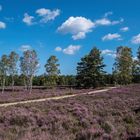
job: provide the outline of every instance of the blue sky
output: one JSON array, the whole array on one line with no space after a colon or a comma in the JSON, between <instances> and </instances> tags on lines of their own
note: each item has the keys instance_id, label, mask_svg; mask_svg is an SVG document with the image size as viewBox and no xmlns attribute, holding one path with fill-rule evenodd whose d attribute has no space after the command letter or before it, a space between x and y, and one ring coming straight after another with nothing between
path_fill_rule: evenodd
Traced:
<instances>
[{"instance_id":1,"label":"blue sky","mask_svg":"<svg viewBox=\"0 0 140 140\"><path fill-rule=\"evenodd\" d=\"M107 72L111 72L115 56L115 51L117 47L121 45L128 46L132 48L134 57L136 56L136 52L138 47L140 43L140 7L139 9L140 1L138 0L72 0L11 0L13 1L5 0L0 0L0 55L9 53L13 50L22 55L22 52L27 49L34 49L37 51L40 63L40 67L39 74L44 73L44 65L51 54L52 55L56 55L59 60L61 72L63 74L76 74L76 70L77 62L95 46L101 50L104 57L104 61L107 66L105 69Z\"/></svg>"}]
</instances>

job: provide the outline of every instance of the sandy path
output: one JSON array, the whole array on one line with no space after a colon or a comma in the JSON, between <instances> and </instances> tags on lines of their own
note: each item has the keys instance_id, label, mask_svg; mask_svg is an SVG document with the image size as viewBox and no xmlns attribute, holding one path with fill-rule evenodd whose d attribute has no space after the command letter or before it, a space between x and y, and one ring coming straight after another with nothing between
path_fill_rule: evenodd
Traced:
<instances>
[{"instance_id":1,"label":"sandy path","mask_svg":"<svg viewBox=\"0 0 140 140\"><path fill-rule=\"evenodd\" d=\"M99 90L97 90L89 92L78 94L67 95L54 97L50 97L41 99L36 99L24 101L13 102L11 103L6 103L0 104L0 107L5 107L21 104L25 104L29 103L42 102L52 100L58 100L67 98L76 97L74 96L88 95L96 93L99 93L109 91L111 89L116 88L114 87L110 87L105 89Z\"/></svg>"}]
</instances>

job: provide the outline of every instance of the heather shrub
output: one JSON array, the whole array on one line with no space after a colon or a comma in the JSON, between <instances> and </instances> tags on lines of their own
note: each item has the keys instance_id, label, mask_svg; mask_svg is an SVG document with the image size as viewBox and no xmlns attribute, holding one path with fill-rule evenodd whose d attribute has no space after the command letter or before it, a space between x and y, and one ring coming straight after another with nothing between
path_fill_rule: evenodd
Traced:
<instances>
[{"instance_id":1,"label":"heather shrub","mask_svg":"<svg viewBox=\"0 0 140 140\"><path fill-rule=\"evenodd\" d=\"M133 124L134 122L134 117L131 115L127 115L123 120L128 124Z\"/></svg>"},{"instance_id":2,"label":"heather shrub","mask_svg":"<svg viewBox=\"0 0 140 140\"><path fill-rule=\"evenodd\" d=\"M83 131L78 134L77 135L75 140L93 140L101 138L102 134L103 136L103 131L98 129L89 129L84 131Z\"/></svg>"},{"instance_id":3,"label":"heather shrub","mask_svg":"<svg viewBox=\"0 0 140 140\"><path fill-rule=\"evenodd\" d=\"M0 140L95 140L125 140L131 137L140 137L140 129L139 125L140 119L140 112L135 110L139 109L140 97L140 89L138 85L129 86L123 87L106 92L102 93L98 93L89 95L84 95L72 98L65 99L45 102L27 104L25 105L20 105L3 108L0 108Z\"/></svg>"},{"instance_id":4,"label":"heather shrub","mask_svg":"<svg viewBox=\"0 0 140 140\"><path fill-rule=\"evenodd\" d=\"M112 129L112 125L108 122L105 122L101 124L101 128L104 129L105 132L107 133L111 133Z\"/></svg>"},{"instance_id":5,"label":"heather shrub","mask_svg":"<svg viewBox=\"0 0 140 140\"><path fill-rule=\"evenodd\" d=\"M29 119L25 116L16 116L11 118L9 124L10 122L10 125L25 126L27 126L27 125L29 121Z\"/></svg>"}]
</instances>

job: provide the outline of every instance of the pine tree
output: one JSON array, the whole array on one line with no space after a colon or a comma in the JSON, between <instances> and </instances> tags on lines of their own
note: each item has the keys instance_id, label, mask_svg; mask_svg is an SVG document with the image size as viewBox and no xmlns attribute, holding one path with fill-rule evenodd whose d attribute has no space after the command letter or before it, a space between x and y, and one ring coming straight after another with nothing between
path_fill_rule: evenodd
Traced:
<instances>
[{"instance_id":1,"label":"pine tree","mask_svg":"<svg viewBox=\"0 0 140 140\"><path fill-rule=\"evenodd\" d=\"M103 62L103 57L101 55L101 51L95 47L90 51L90 53L89 54L82 58L81 57L81 62L78 63L77 70L77 82L78 86L81 86L87 88L92 87L94 88L99 86L103 86L104 84L104 74L105 74L104 70L103 70L105 66Z\"/></svg>"}]
</instances>

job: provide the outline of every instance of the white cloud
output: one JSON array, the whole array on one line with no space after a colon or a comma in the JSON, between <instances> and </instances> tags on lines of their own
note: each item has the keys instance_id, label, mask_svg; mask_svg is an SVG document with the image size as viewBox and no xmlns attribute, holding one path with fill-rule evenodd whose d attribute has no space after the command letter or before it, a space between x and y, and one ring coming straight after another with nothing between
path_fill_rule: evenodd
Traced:
<instances>
[{"instance_id":1,"label":"white cloud","mask_svg":"<svg viewBox=\"0 0 140 140\"><path fill-rule=\"evenodd\" d=\"M131 42L134 44L140 44L140 34L137 35L133 37L132 38Z\"/></svg>"},{"instance_id":2,"label":"white cloud","mask_svg":"<svg viewBox=\"0 0 140 140\"><path fill-rule=\"evenodd\" d=\"M86 17L69 17L69 19L67 19L59 28L58 26L58 31L64 34L72 34L72 37L74 40L81 39L85 38L86 34L87 33L92 31L92 28L96 25L89 19L84 18Z\"/></svg>"},{"instance_id":3,"label":"white cloud","mask_svg":"<svg viewBox=\"0 0 140 140\"><path fill-rule=\"evenodd\" d=\"M58 47L55 48L55 51L59 52L62 51L62 48L58 46Z\"/></svg>"},{"instance_id":4,"label":"white cloud","mask_svg":"<svg viewBox=\"0 0 140 140\"><path fill-rule=\"evenodd\" d=\"M119 40L121 40L121 35L117 33L112 34L110 33L108 34L103 37L102 38L103 41L116 39Z\"/></svg>"},{"instance_id":5,"label":"white cloud","mask_svg":"<svg viewBox=\"0 0 140 140\"><path fill-rule=\"evenodd\" d=\"M2 11L2 5L0 5L0 11Z\"/></svg>"},{"instance_id":6,"label":"white cloud","mask_svg":"<svg viewBox=\"0 0 140 140\"><path fill-rule=\"evenodd\" d=\"M116 57L116 51L105 49L107 50L102 50L102 55L105 55L110 56L114 58Z\"/></svg>"},{"instance_id":7,"label":"white cloud","mask_svg":"<svg viewBox=\"0 0 140 140\"><path fill-rule=\"evenodd\" d=\"M6 24L4 22L0 21L0 29L5 29L6 28Z\"/></svg>"},{"instance_id":8,"label":"white cloud","mask_svg":"<svg viewBox=\"0 0 140 140\"><path fill-rule=\"evenodd\" d=\"M105 13L103 17L103 18L95 20L95 25L98 26L106 26L119 24L123 22L124 20L125 19L121 18L118 20L111 20L107 17L113 14L113 13L114 12L110 11L106 13Z\"/></svg>"},{"instance_id":9,"label":"white cloud","mask_svg":"<svg viewBox=\"0 0 140 140\"><path fill-rule=\"evenodd\" d=\"M84 39L86 37L86 33L84 32L80 32L77 34L72 36L73 40Z\"/></svg>"},{"instance_id":10,"label":"white cloud","mask_svg":"<svg viewBox=\"0 0 140 140\"><path fill-rule=\"evenodd\" d=\"M81 47L80 45L69 45L67 48L63 49L63 53L66 54L70 55L74 55Z\"/></svg>"},{"instance_id":11,"label":"white cloud","mask_svg":"<svg viewBox=\"0 0 140 140\"><path fill-rule=\"evenodd\" d=\"M104 14L104 17L107 17L113 14L113 12L111 11L107 12Z\"/></svg>"},{"instance_id":12,"label":"white cloud","mask_svg":"<svg viewBox=\"0 0 140 140\"><path fill-rule=\"evenodd\" d=\"M44 16L46 15L51 11L49 9L42 8L37 10L36 9L36 13L40 16Z\"/></svg>"},{"instance_id":13,"label":"white cloud","mask_svg":"<svg viewBox=\"0 0 140 140\"><path fill-rule=\"evenodd\" d=\"M95 21L95 25L98 26L104 26L115 25L120 23L124 21L122 18L120 20L112 21L109 19L105 17L100 19L99 19Z\"/></svg>"},{"instance_id":14,"label":"white cloud","mask_svg":"<svg viewBox=\"0 0 140 140\"><path fill-rule=\"evenodd\" d=\"M60 10L59 9L53 10L52 11L49 9L42 8L37 10L36 9L36 13L41 17L42 17L40 21L40 22L45 23L46 23L51 20L53 20L58 16L60 15Z\"/></svg>"},{"instance_id":15,"label":"white cloud","mask_svg":"<svg viewBox=\"0 0 140 140\"><path fill-rule=\"evenodd\" d=\"M123 18L119 18L121 19L119 20L112 21L112 25L120 24L120 23L124 22L124 19Z\"/></svg>"},{"instance_id":16,"label":"white cloud","mask_svg":"<svg viewBox=\"0 0 140 140\"><path fill-rule=\"evenodd\" d=\"M58 27L57 31L62 33L65 34L71 34L73 39L74 40L83 39L85 38L87 33L92 32L93 28L100 26L109 26L119 24L123 22L124 20L125 19L121 18L118 20L110 20L108 17L108 16L113 14L113 12L108 12L104 14L103 18L95 20L96 21L93 21L84 17L70 17L63 23L62 24L60 27Z\"/></svg>"},{"instance_id":17,"label":"white cloud","mask_svg":"<svg viewBox=\"0 0 140 140\"><path fill-rule=\"evenodd\" d=\"M111 25L111 21L110 20L106 18L101 18L103 19L99 19L95 21L96 26L101 25Z\"/></svg>"},{"instance_id":18,"label":"white cloud","mask_svg":"<svg viewBox=\"0 0 140 140\"><path fill-rule=\"evenodd\" d=\"M27 14L29 13L25 13L24 15L23 22L27 24L28 25L33 25L34 24L33 21L34 17L29 15Z\"/></svg>"},{"instance_id":19,"label":"white cloud","mask_svg":"<svg viewBox=\"0 0 140 140\"><path fill-rule=\"evenodd\" d=\"M124 27L120 29L122 32L127 32L129 29L129 27Z\"/></svg>"},{"instance_id":20,"label":"white cloud","mask_svg":"<svg viewBox=\"0 0 140 140\"><path fill-rule=\"evenodd\" d=\"M29 45L22 45L19 50L23 52L29 50L31 50L33 48Z\"/></svg>"},{"instance_id":21,"label":"white cloud","mask_svg":"<svg viewBox=\"0 0 140 140\"><path fill-rule=\"evenodd\" d=\"M63 52L64 54L73 55L79 50L80 50L81 46L79 45L69 45L68 47L63 49L60 47L59 46L55 48L55 51L59 52Z\"/></svg>"}]
</instances>

